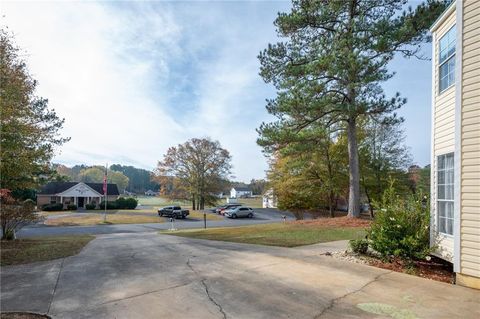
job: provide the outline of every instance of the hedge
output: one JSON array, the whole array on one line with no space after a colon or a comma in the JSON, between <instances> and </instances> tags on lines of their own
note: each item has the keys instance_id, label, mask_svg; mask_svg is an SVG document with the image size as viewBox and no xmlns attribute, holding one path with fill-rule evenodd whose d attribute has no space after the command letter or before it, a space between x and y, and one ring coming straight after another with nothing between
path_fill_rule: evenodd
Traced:
<instances>
[{"instance_id":1,"label":"hedge","mask_svg":"<svg viewBox=\"0 0 480 319\"><path fill-rule=\"evenodd\" d=\"M121 197L114 201L108 201L107 204L107 209L134 209L138 206L138 201L134 198L128 197L130 198L125 198ZM100 209L105 209L105 203L103 200L100 204Z\"/></svg>"},{"instance_id":2,"label":"hedge","mask_svg":"<svg viewBox=\"0 0 480 319\"><path fill-rule=\"evenodd\" d=\"M46 204L42 206L42 209L45 211L62 211L63 209L63 204L61 203L57 203L55 204Z\"/></svg>"},{"instance_id":3,"label":"hedge","mask_svg":"<svg viewBox=\"0 0 480 319\"><path fill-rule=\"evenodd\" d=\"M68 206L67 204L67 210L77 210L77 205L73 204L69 204Z\"/></svg>"}]
</instances>

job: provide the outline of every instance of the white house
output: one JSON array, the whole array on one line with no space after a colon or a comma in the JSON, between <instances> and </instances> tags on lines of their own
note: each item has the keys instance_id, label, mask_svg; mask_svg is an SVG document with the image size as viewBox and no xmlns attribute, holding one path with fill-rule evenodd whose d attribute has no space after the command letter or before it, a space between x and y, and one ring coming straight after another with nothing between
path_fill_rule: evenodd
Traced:
<instances>
[{"instance_id":1,"label":"white house","mask_svg":"<svg viewBox=\"0 0 480 319\"><path fill-rule=\"evenodd\" d=\"M463 285L480 289L480 0L455 0L434 24L431 29L432 35L432 77L431 186L431 244L437 248L435 254L453 264L457 284Z\"/></svg>"},{"instance_id":2,"label":"white house","mask_svg":"<svg viewBox=\"0 0 480 319\"><path fill-rule=\"evenodd\" d=\"M230 193L230 197L233 198L251 197L253 194L251 190L249 188L245 187L235 187L231 189Z\"/></svg>"},{"instance_id":3,"label":"white house","mask_svg":"<svg viewBox=\"0 0 480 319\"><path fill-rule=\"evenodd\" d=\"M277 198L274 193L273 189L267 189L269 190L265 191L262 197L262 207L265 208L277 208Z\"/></svg>"}]
</instances>

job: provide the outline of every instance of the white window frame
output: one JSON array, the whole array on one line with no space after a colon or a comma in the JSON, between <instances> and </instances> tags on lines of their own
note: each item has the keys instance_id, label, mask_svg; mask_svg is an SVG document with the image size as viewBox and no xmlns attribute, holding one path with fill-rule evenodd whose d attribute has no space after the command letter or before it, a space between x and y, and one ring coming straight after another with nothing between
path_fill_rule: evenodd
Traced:
<instances>
[{"instance_id":1,"label":"white window frame","mask_svg":"<svg viewBox=\"0 0 480 319\"><path fill-rule=\"evenodd\" d=\"M454 232L454 223L455 201L455 157L453 152L444 154L437 156L437 181L436 185L437 217L437 232L444 235L449 236L453 236ZM440 203L452 203L451 212L451 217L449 217L444 211L444 215L441 216ZM451 167L447 167L439 168L440 158L444 158L443 160L446 166L447 161L446 158L451 156L453 160ZM446 177L448 171L452 171L451 175L452 179L448 184ZM446 195L448 186L451 186L452 193L449 199ZM439 193L440 195L439 189L440 185L444 187L443 198L440 198ZM444 174L444 180L442 184L439 183L439 177L441 173ZM448 221L451 225L452 233L448 233ZM445 225L444 229L445 231L441 231L441 223ZM444 220L442 223L442 219Z\"/></svg>"},{"instance_id":2,"label":"white window frame","mask_svg":"<svg viewBox=\"0 0 480 319\"><path fill-rule=\"evenodd\" d=\"M439 47L438 59L439 63L438 70L438 77L439 93L443 92L455 84L455 73L456 65L455 67L456 45L456 26L454 25L441 37L438 43ZM449 40L445 48L444 47L442 51L441 43L444 38L450 36L453 31L454 35L454 38ZM454 49L452 53L445 57L444 61L441 61L441 55L443 51L449 52L452 44ZM448 68L446 75L441 79L441 70L444 65ZM447 78L447 86L443 88L441 86L443 78ZM452 74L452 80L450 83L449 79ZM451 63L453 63L453 67L451 69Z\"/></svg>"}]
</instances>

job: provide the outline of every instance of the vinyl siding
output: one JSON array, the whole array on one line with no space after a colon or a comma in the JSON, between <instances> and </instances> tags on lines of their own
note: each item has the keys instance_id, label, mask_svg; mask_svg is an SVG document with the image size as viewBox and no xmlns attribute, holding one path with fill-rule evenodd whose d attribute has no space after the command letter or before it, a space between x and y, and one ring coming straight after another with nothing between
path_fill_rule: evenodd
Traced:
<instances>
[{"instance_id":1,"label":"vinyl siding","mask_svg":"<svg viewBox=\"0 0 480 319\"><path fill-rule=\"evenodd\" d=\"M459 272L471 276L480 277L480 1L474 0L463 1L463 50L464 54L462 58L462 108L461 121L462 125L461 140L461 164L462 168L461 181L461 205L460 268Z\"/></svg>"},{"instance_id":2,"label":"vinyl siding","mask_svg":"<svg viewBox=\"0 0 480 319\"><path fill-rule=\"evenodd\" d=\"M455 144L455 85L451 86L442 92L439 92L439 65L438 61L439 45L439 41L445 33L451 29L455 24L455 11L453 11L438 28L435 32L436 39L434 44L436 53L433 59L432 65L434 69L432 74L434 78L432 82L434 95L433 128L433 162L432 167L433 171L432 196L432 223L433 230L437 229L436 193L437 177L437 157L440 155L454 152ZM453 261L454 242L453 237L435 233L434 230L432 238L432 243L438 247L436 254L449 261Z\"/></svg>"}]
</instances>

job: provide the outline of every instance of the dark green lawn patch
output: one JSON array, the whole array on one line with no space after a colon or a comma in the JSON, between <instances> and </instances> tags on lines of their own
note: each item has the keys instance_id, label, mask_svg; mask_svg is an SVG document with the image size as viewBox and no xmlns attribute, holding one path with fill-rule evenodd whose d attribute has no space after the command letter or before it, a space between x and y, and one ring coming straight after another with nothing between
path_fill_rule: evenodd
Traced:
<instances>
[{"instance_id":1,"label":"dark green lawn patch","mask_svg":"<svg viewBox=\"0 0 480 319\"><path fill-rule=\"evenodd\" d=\"M308 224L291 222L283 224L273 224L233 227L217 228L202 230L184 230L172 232L164 231L160 234L166 234L194 238L223 241L257 244L274 246L291 247L340 240L358 239L365 237L365 230L361 227L330 227L317 223Z\"/></svg>"},{"instance_id":2,"label":"dark green lawn patch","mask_svg":"<svg viewBox=\"0 0 480 319\"><path fill-rule=\"evenodd\" d=\"M14 265L62 258L77 254L80 252L83 247L96 237L89 235L77 235L75 236L67 236L45 237L26 239L19 239L8 241L0 241L1 254L0 257L0 263L2 266L7 265Z\"/></svg>"}]
</instances>

